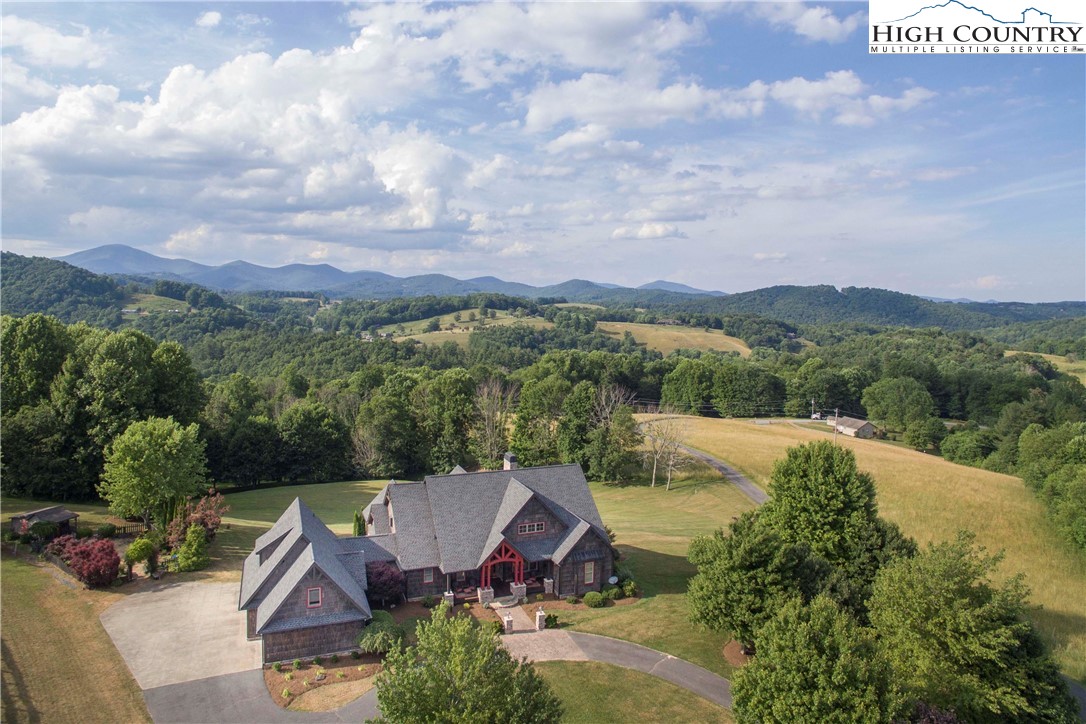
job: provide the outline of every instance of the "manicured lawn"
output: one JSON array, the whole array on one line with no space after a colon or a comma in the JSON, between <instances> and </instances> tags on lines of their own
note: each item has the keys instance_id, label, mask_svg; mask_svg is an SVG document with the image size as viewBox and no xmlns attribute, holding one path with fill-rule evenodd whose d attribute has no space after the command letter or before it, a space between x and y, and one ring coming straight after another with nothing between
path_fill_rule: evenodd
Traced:
<instances>
[{"instance_id":1,"label":"manicured lawn","mask_svg":"<svg viewBox=\"0 0 1086 724\"><path fill-rule=\"evenodd\" d=\"M5 545L0 570L2 577L2 678L2 719L6 722L137 722L150 720L139 689L98 618L99 613L120 595L114 592L85 591L73 584L65 585L66 579L47 564L8 555L9 546Z\"/></svg>"},{"instance_id":2,"label":"manicured lawn","mask_svg":"<svg viewBox=\"0 0 1086 724\"><path fill-rule=\"evenodd\" d=\"M591 488L603 519L617 534L616 544L623 555L621 565L629 568L643 592L643 600L635 605L562 612L561 618L575 629L632 641L685 659L726 677L732 671L720 652L729 639L721 634L699 629L690 622L685 597L687 581L696 571L685 558L692 537L709 533L728 524L732 518L755 506L743 494L720 478L701 476L675 482L671 491L665 491L661 485L651 489L645 484L620 486L592 483Z\"/></svg>"},{"instance_id":3,"label":"manicured lawn","mask_svg":"<svg viewBox=\"0 0 1086 724\"><path fill-rule=\"evenodd\" d=\"M706 331L702 328L694 328L679 326L614 322L599 322L597 326L602 331L621 338L628 330L638 342L665 355L679 348L737 352L744 357L749 356L751 350L741 339L724 335L720 330Z\"/></svg>"},{"instance_id":4,"label":"manicured lawn","mask_svg":"<svg viewBox=\"0 0 1086 724\"><path fill-rule=\"evenodd\" d=\"M98 503L74 503L13 498L4 496L0 498L0 509L4 510L0 518L6 526L10 526L8 522L13 515L27 511L35 510L56 505L61 505L80 516L79 521L81 527L85 524L95 525L110 522L116 523L122 521L110 515L106 505Z\"/></svg>"},{"instance_id":5,"label":"manicured lawn","mask_svg":"<svg viewBox=\"0 0 1086 724\"><path fill-rule=\"evenodd\" d=\"M876 483L880 513L922 544L952 539L960 528L976 532L978 542L992 551L1005 550L1005 558L998 572L1002 579L1021 572L1032 591L1031 602L1039 607L1031 616L1065 674L1086 682L1086 561L1057 536L1046 519L1042 505L1018 478L950 463L938 457L887 444L838 436L839 443L855 451L860 468L871 473ZM690 418L690 444L735 465L763 487L767 486L774 460L782 456L786 448L803 442L826 439L825 433L790 424L753 425L749 420L721 420Z\"/></svg>"},{"instance_id":6,"label":"manicured lawn","mask_svg":"<svg viewBox=\"0 0 1086 724\"><path fill-rule=\"evenodd\" d=\"M654 722L734 722L728 711L671 683L644 673L598 662L542 662L533 665L561 699L565 709L563 721L571 723L601 724L609 722L620 724L643 721Z\"/></svg>"}]
</instances>

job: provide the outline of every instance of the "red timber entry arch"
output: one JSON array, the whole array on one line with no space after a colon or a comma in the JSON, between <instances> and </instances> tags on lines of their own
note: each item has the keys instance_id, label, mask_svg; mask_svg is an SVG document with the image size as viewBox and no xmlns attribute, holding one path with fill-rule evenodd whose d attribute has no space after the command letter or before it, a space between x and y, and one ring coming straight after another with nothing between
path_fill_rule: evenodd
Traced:
<instances>
[{"instance_id":1,"label":"red timber entry arch","mask_svg":"<svg viewBox=\"0 0 1086 724\"><path fill-rule=\"evenodd\" d=\"M490 588L492 567L504 563L514 563L514 582L519 584L524 582L524 558L504 540L499 547L490 555L481 567L481 588Z\"/></svg>"}]
</instances>

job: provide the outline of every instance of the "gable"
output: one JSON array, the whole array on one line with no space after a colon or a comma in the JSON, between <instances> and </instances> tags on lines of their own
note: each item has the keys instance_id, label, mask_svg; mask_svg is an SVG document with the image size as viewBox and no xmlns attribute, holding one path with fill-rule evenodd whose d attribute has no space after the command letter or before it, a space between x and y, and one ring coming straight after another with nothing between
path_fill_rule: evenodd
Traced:
<instances>
[{"instance_id":1,"label":"gable","mask_svg":"<svg viewBox=\"0 0 1086 724\"><path fill-rule=\"evenodd\" d=\"M329 623L329 618L343 622L354 620L361 621L369 617L369 612L361 609L327 574L314 564L290 586L284 586L284 592L275 591L275 598L269 597L269 604L274 604L274 609L258 612L257 632L262 634L271 631L282 631ZM316 589L319 605L311 605L310 589Z\"/></svg>"}]
</instances>

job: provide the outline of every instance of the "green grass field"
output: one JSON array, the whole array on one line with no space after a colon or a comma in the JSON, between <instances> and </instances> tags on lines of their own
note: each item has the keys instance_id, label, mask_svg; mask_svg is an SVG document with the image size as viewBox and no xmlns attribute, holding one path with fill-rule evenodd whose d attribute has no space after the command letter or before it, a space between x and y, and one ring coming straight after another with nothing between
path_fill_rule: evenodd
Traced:
<instances>
[{"instance_id":1,"label":"green grass field","mask_svg":"<svg viewBox=\"0 0 1086 724\"><path fill-rule=\"evenodd\" d=\"M562 721L571 724L628 724L632 722L716 722L725 723L735 721L728 711L708 701L692 695L676 685L644 673L597 662L541 662L534 666L563 702L565 711Z\"/></svg>"},{"instance_id":2,"label":"green grass field","mask_svg":"<svg viewBox=\"0 0 1086 724\"><path fill-rule=\"evenodd\" d=\"M855 451L860 468L875 477L880 513L922 544L952 539L960 528L975 532L978 543L993 551L1006 551L999 573L1003 579L1021 572L1032 591L1031 602L1039 607L1031 615L1065 674L1086 682L1086 562L1049 527L1042 505L1018 478L950 463L941 458L885 443L838 436L839 443ZM775 460L782 456L787 447L814 440L826 439L824 432L787 424L754 425L749 421L690 418L690 444L731 463L765 488Z\"/></svg>"},{"instance_id":3,"label":"green grass field","mask_svg":"<svg viewBox=\"0 0 1086 724\"><path fill-rule=\"evenodd\" d=\"M621 338L626 331L630 332L637 342L666 355L679 348L738 352L743 357L749 356L750 350L744 342L738 338L727 336L718 330L707 331L703 329L678 326L616 322L599 322L597 326L603 332Z\"/></svg>"}]
</instances>

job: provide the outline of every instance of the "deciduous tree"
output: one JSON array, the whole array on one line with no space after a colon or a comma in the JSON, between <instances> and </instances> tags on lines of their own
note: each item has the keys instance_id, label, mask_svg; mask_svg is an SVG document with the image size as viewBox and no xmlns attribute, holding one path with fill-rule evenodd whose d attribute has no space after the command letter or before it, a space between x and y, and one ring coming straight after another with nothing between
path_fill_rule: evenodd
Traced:
<instances>
[{"instance_id":1,"label":"deciduous tree","mask_svg":"<svg viewBox=\"0 0 1086 724\"><path fill-rule=\"evenodd\" d=\"M560 721L562 713L561 703L529 663L515 661L489 629L481 628L468 616L447 617L448 605L443 603L433 611L431 620L420 622L417 629L418 644L414 647L392 650L384 662L384 669L377 681L378 702L384 719L390 722L525 722L529 724Z\"/></svg>"}]
</instances>

